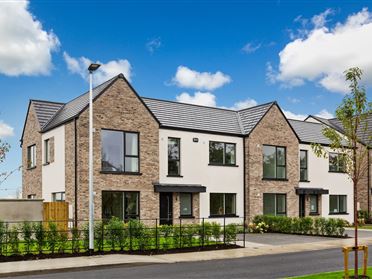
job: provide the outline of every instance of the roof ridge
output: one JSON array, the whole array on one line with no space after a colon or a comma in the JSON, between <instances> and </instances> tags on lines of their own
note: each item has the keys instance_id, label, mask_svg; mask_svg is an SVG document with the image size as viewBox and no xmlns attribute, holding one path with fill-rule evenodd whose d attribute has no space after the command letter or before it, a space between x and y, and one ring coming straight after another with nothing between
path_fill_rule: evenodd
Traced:
<instances>
[{"instance_id":1,"label":"roof ridge","mask_svg":"<svg viewBox=\"0 0 372 279\"><path fill-rule=\"evenodd\" d=\"M67 104L63 104L53 115L41 128L41 132L44 128L45 127L54 119L54 118L66 105Z\"/></svg>"},{"instance_id":2,"label":"roof ridge","mask_svg":"<svg viewBox=\"0 0 372 279\"><path fill-rule=\"evenodd\" d=\"M30 99L31 102L41 102L55 104L60 104L64 105L66 103L60 102L50 101L46 100L34 99Z\"/></svg>"},{"instance_id":3,"label":"roof ridge","mask_svg":"<svg viewBox=\"0 0 372 279\"><path fill-rule=\"evenodd\" d=\"M250 107L244 108L239 110L235 110L235 111L240 112L251 109L259 107L268 105L277 104L277 101L273 101L265 103Z\"/></svg>"}]
</instances>

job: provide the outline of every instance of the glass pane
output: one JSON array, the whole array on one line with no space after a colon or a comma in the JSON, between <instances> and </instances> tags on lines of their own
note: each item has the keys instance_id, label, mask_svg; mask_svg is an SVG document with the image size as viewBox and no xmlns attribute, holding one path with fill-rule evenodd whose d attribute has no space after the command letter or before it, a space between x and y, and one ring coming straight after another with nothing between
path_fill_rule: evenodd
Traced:
<instances>
[{"instance_id":1,"label":"glass pane","mask_svg":"<svg viewBox=\"0 0 372 279\"><path fill-rule=\"evenodd\" d=\"M224 215L224 196L223 194L215 193L211 193L210 196L210 215Z\"/></svg>"},{"instance_id":2,"label":"glass pane","mask_svg":"<svg viewBox=\"0 0 372 279\"><path fill-rule=\"evenodd\" d=\"M263 194L263 214L266 215L275 215L275 194Z\"/></svg>"},{"instance_id":3,"label":"glass pane","mask_svg":"<svg viewBox=\"0 0 372 279\"><path fill-rule=\"evenodd\" d=\"M263 177L266 178L276 178L276 156L275 147L271 146L263 146Z\"/></svg>"},{"instance_id":4,"label":"glass pane","mask_svg":"<svg viewBox=\"0 0 372 279\"><path fill-rule=\"evenodd\" d=\"M329 171L338 171L338 165L337 154L331 153L329 155Z\"/></svg>"},{"instance_id":5,"label":"glass pane","mask_svg":"<svg viewBox=\"0 0 372 279\"><path fill-rule=\"evenodd\" d=\"M226 144L225 164L229 164L234 165L236 164L236 157L235 152L236 154L235 148L235 144Z\"/></svg>"},{"instance_id":6,"label":"glass pane","mask_svg":"<svg viewBox=\"0 0 372 279\"><path fill-rule=\"evenodd\" d=\"M222 143L214 142L210 142L209 151L209 153L210 163L221 164L225 163L224 162L224 144Z\"/></svg>"},{"instance_id":7,"label":"glass pane","mask_svg":"<svg viewBox=\"0 0 372 279\"><path fill-rule=\"evenodd\" d=\"M125 219L137 218L139 213L138 208L139 193L137 192L125 192L124 195L124 200L125 210L124 208L125 215Z\"/></svg>"},{"instance_id":8,"label":"glass pane","mask_svg":"<svg viewBox=\"0 0 372 279\"><path fill-rule=\"evenodd\" d=\"M277 215L285 215L286 213L286 195L282 194L277 194L276 197L276 203Z\"/></svg>"},{"instance_id":9,"label":"glass pane","mask_svg":"<svg viewBox=\"0 0 372 279\"><path fill-rule=\"evenodd\" d=\"M236 213L236 195L234 194L225 194L225 214L235 215Z\"/></svg>"},{"instance_id":10,"label":"glass pane","mask_svg":"<svg viewBox=\"0 0 372 279\"><path fill-rule=\"evenodd\" d=\"M313 213L317 213L318 211L318 196L316 195L310 195L310 212Z\"/></svg>"},{"instance_id":11,"label":"glass pane","mask_svg":"<svg viewBox=\"0 0 372 279\"><path fill-rule=\"evenodd\" d=\"M303 168L307 168L307 152L308 151L302 150L300 152L300 167Z\"/></svg>"},{"instance_id":12,"label":"glass pane","mask_svg":"<svg viewBox=\"0 0 372 279\"><path fill-rule=\"evenodd\" d=\"M301 169L300 172L300 180L303 181L307 181L308 179L308 174L307 169Z\"/></svg>"},{"instance_id":13,"label":"glass pane","mask_svg":"<svg viewBox=\"0 0 372 279\"><path fill-rule=\"evenodd\" d=\"M186 193L181 193L180 196L180 215L183 216L191 216L192 214L192 194Z\"/></svg>"},{"instance_id":14,"label":"glass pane","mask_svg":"<svg viewBox=\"0 0 372 279\"><path fill-rule=\"evenodd\" d=\"M123 137L123 133L121 132L105 130L102 130L101 136L102 144L102 170L107 171L124 171L123 160L124 162Z\"/></svg>"},{"instance_id":15,"label":"glass pane","mask_svg":"<svg viewBox=\"0 0 372 279\"><path fill-rule=\"evenodd\" d=\"M285 166L286 162L285 161L285 148L283 147L278 147L276 148L277 152L277 165L280 166Z\"/></svg>"},{"instance_id":16,"label":"glass pane","mask_svg":"<svg viewBox=\"0 0 372 279\"><path fill-rule=\"evenodd\" d=\"M345 167L346 164L344 155L340 154L339 153L337 157L338 159L338 171L343 172L344 172L346 168Z\"/></svg>"},{"instance_id":17,"label":"glass pane","mask_svg":"<svg viewBox=\"0 0 372 279\"><path fill-rule=\"evenodd\" d=\"M44 149L45 155L45 163L49 163L49 139L44 141L45 145L45 151Z\"/></svg>"},{"instance_id":18,"label":"glass pane","mask_svg":"<svg viewBox=\"0 0 372 279\"><path fill-rule=\"evenodd\" d=\"M126 157L125 160L125 171L128 172L138 172L139 170L139 160L138 158L130 157Z\"/></svg>"},{"instance_id":19,"label":"glass pane","mask_svg":"<svg viewBox=\"0 0 372 279\"><path fill-rule=\"evenodd\" d=\"M347 212L347 196L341 195L343 196L339 196L339 212Z\"/></svg>"},{"instance_id":20,"label":"glass pane","mask_svg":"<svg viewBox=\"0 0 372 279\"><path fill-rule=\"evenodd\" d=\"M171 138L169 138L168 141L168 160L179 160L180 158L180 152L179 139Z\"/></svg>"},{"instance_id":21,"label":"glass pane","mask_svg":"<svg viewBox=\"0 0 372 279\"><path fill-rule=\"evenodd\" d=\"M123 220L123 197L122 192L102 192L102 215L103 219L109 219L114 216L119 218L119 219Z\"/></svg>"},{"instance_id":22,"label":"glass pane","mask_svg":"<svg viewBox=\"0 0 372 279\"><path fill-rule=\"evenodd\" d=\"M168 174L171 175L179 175L180 173L179 169L181 168L179 168L180 162L178 161L168 161Z\"/></svg>"},{"instance_id":23,"label":"glass pane","mask_svg":"<svg viewBox=\"0 0 372 279\"><path fill-rule=\"evenodd\" d=\"M138 134L136 133L125 133L125 139L126 143L125 148L126 155L138 156Z\"/></svg>"},{"instance_id":24,"label":"glass pane","mask_svg":"<svg viewBox=\"0 0 372 279\"><path fill-rule=\"evenodd\" d=\"M340 212L338 210L338 205L337 196L335 195L330 195L329 197L330 213L336 213Z\"/></svg>"},{"instance_id":25,"label":"glass pane","mask_svg":"<svg viewBox=\"0 0 372 279\"><path fill-rule=\"evenodd\" d=\"M286 168L284 167L277 167L277 178L281 179L285 179L286 177Z\"/></svg>"}]
</instances>

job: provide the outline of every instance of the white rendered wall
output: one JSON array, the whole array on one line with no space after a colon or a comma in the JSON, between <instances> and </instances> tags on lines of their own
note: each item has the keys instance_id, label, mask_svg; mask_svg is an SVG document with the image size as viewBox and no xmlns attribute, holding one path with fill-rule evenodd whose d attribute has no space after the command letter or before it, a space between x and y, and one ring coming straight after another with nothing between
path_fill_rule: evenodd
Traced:
<instances>
[{"instance_id":1,"label":"white rendered wall","mask_svg":"<svg viewBox=\"0 0 372 279\"><path fill-rule=\"evenodd\" d=\"M241 222L244 215L244 194L243 148L243 138L237 137L190 132L162 129L160 129L159 133L160 179L159 183L192 184L200 184L206 187L206 193L200 193L200 218L208 218L210 214L209 207L209 193L236 193L236 214L241 218L226 218L226 223L237 222ZM217 141L231 143L236 143L236 163L239 167L219 166L209 166L209 141ZM180 138L181 154L180 164L182 177L167 177L168 171L168 137L173 137ZM193 138L198 138L199 142L193 142ZM216 218L216 221L222 221L222 219Z\"/></svg>"},{"instance_id":2,"label":"white rendered wall","mask_svg":"<svg viewBox=\"0 0 372 279\"><path fill-rule=\"evenodd\" d=\"M51 201L51 197L53 192L65 192L65 126L63 125L43 134L42 135L42 154L43 158L42 181L42 196L45 202ZM54 162L47 165L44 165L45 152L44 147L44 140L52 137L54 137Z\"/></svg>"},{"instance_id":3,"label":"white rendered wall","mask_svg":"<svg viewBox=\"0 0 372 279\"><path fill-rule=\"evenodd\" d=\"M328 158L318 158L312 150L310 145L306 144L300 144L300 150L308 150L308 180L311 182L300 182L299 185L302 188L323 188L329 190L329 194L325 195L320 195L322 196L321 207L321 216L325 217L342 218L352 223L353 217L353 185L351 180L346 173L335 173L329 172L329 162ZM335 215L329 214L329 195L340 195L347 195L347 213L349 214ZM329 147L325 147L327 151L333 152Z\"/></svg>"}]
</instances>

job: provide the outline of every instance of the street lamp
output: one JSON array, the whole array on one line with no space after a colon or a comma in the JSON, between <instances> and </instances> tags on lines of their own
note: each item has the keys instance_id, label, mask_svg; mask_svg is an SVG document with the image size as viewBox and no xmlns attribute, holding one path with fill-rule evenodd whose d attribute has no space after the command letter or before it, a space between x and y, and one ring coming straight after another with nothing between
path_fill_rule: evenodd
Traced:
<instances>
[{"instance_id":1,"label":"street lamp","mask_svg":"<svg viewBox=\"0 0 372 279\"><path fill-rule=\"evenodd\" d=\"M89 247L90 253L94 252L94 203L93 182L93 87L92 83L93 79L93 72L97 70L100 66L100 64L92 63L88 68L90 80L89 103Z\"/></svg>"}]
</instances>

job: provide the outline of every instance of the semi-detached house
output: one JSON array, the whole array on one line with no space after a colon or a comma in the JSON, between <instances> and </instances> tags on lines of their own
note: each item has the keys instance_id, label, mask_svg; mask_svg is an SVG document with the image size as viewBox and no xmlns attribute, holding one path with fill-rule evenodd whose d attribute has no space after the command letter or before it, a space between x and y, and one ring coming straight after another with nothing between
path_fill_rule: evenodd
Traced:
<instances>
[{"instance_id":1,"label":"semi-detached house","mask_svg":"<svg viewBox=\"0 0 372 279\"><path fill-rule=\"evenodd\" d=\"M95 219L116 216L124 220L131 218L150 219L161 219L161 224L169 224L181 218L190 221L200 218L214 218L218 221L237 222L244 217L249 219L259 214L298 216L318 215L323 216L337 215L350 221L352 217L352 185L332 154L329 159L316 158L310 147L311 142L329 145L321 134L322 124L309 117L306 121L294 121L286 119L278 104L273 102L237 111L141 97L121 74L94 88L94 167ZM23 198L41 198L47 201L67 201L70 206L70 218L82 220L88 217L88 92L67 103L30 100L21 142L23 167Z\"/></svg>"}]
</instances>

